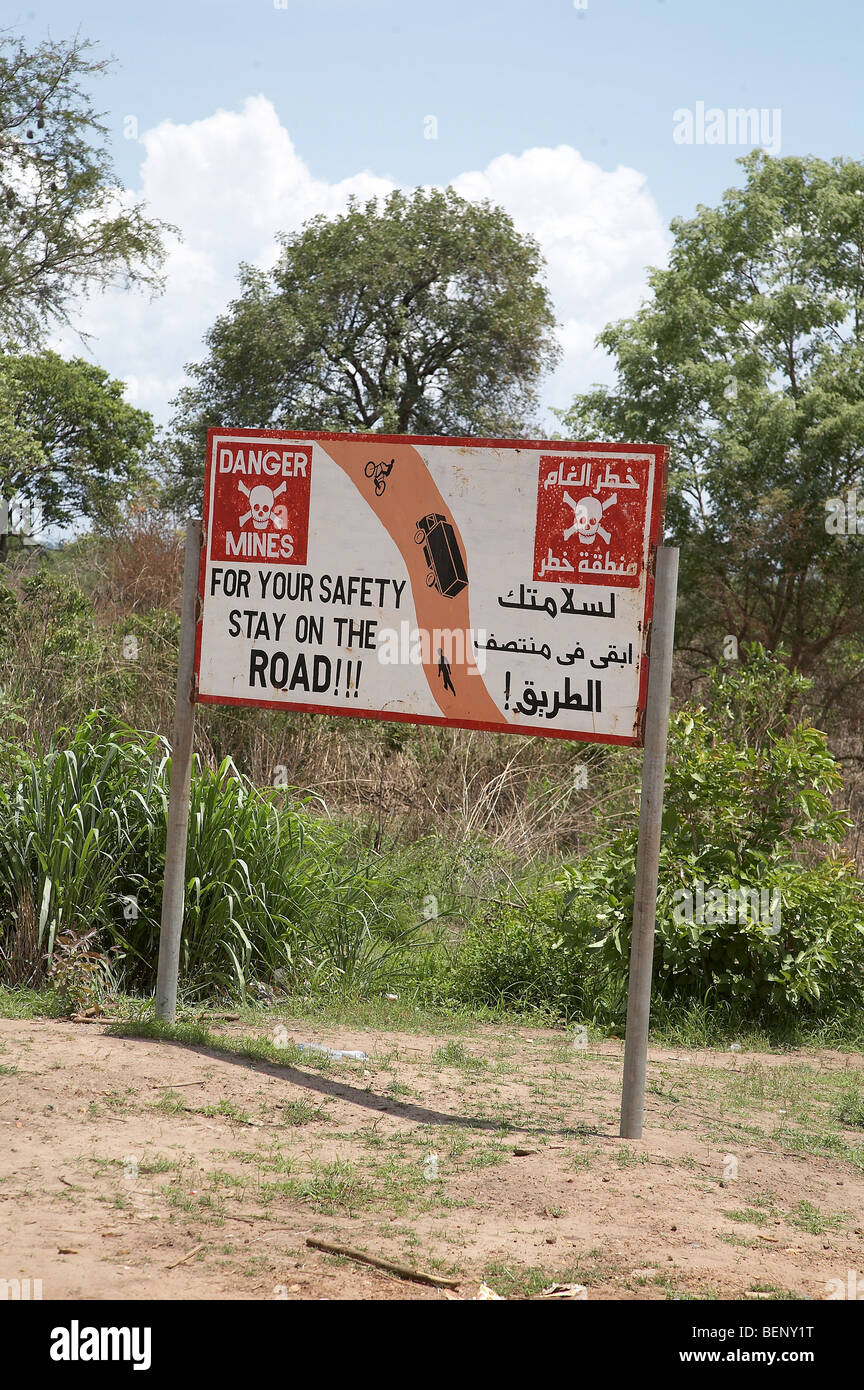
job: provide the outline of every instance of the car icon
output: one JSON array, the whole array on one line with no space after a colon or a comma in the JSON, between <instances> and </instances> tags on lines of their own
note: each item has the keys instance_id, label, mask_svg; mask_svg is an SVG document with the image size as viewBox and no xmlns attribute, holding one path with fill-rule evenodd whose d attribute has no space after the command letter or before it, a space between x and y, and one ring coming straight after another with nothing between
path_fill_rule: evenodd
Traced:
<instances>
[{"instance_id":1,"label":"car icon","mask_svg":"<svg viewBox=\"0 0 864 1390\"><path fill-rule=\"evenodd\" d=\"M423 546L423 551L429 571L426 582L429 587L435 586L443 596L452 597L459 593L468 583L467 571L452 524L442 515L433 513L425 516L418 521L414 538L416 544Z\"/></svg>"}]
</instances>

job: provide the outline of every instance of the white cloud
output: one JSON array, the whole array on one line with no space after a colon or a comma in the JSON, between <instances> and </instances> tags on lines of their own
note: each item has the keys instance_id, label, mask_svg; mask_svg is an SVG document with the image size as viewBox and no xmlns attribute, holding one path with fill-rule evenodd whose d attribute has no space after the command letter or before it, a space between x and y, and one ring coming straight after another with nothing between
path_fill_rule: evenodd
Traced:
<instances>
[{"instance_id":1,"label":"white cloud","mask_svg":"<svg viewBox=\"0 0 864 1390\"><path fill-rule=\"evenodd\" d=\"M267 97L249 97L240 112L221 111L185 126L166 121L145 133L140 192L152 214L181 228L184 240L170 239L165 294L154 301L139 293L106 292L81 307L80 326L91 336L94 360L133 385L129 396L164 422L186 363L201 356L203 333L236 292L236 272L241 259L268 267L277 256L277 233L293 231L314 214L334 215L344 209L351 194L364 199L389 192L394 183L365 171L333 184L312 177ZM464 172L453 181L457 192L470 199L489 198L507 208L519 229L536 235L548 263L547 272L564 350L563 362L543 394L547 404L567 404L573 393L597 379L610 380L609 366L592 342L607 320L634 312L645 289L644 267L664 261L668 240L642 174L624 167L607 173L567 145L499 156L483 172ZM81 352L79 339L65 331L53 340L62 351Z\"/></svg>"},{"instance_id":2,"label":"white cloud","mask_svg":"<svg viewBox=\"0 0 864 1390\"><path fill-rule=\"evenodd\" d=\"M560 327L559 336L563 350L562 363L543 393L550 404L568 404L573 394L597 380L612 380L606 355L594 348L594 338L607 322L633 313L646 291L645 268L665 262L669 241L643 174L620 165L613 173L605 171L570 146L529 149L520 156L504 155L494 159L483 173L466 173L453 181L457 192L470 199L488 198L506 207L520 231L535 235L546 259L548 281Z\"/></svg>"}]
</instances>

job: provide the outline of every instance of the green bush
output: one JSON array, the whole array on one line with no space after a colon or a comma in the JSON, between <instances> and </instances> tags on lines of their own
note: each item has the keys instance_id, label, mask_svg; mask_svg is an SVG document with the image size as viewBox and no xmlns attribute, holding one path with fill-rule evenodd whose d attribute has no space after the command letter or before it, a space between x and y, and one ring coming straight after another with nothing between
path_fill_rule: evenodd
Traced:
<instances>
[{"instance_id":1,"label":"green bush","mask_svg":"<svg viewBox=\"0 0 864 1390\"><path fill-rule=\"evenodd\" d=\"M661 993L668 997L725 1000L748 1009L754 1017L789 1017L801 1010L816 1014L860 1000L864 981L864 898L849 866L830 859L812 868L791 864L772 864L764 881L770 886L763 890L777 913L768 911L769 921L740 920L740 908L731 924L728 919L700 924L677 921L669 909L668 888L665 884L657 956L657 973ZM741 887L734 875L718 880L721 893Z\"/></svg>"},{"instance_id":2,"label":"green bush","mask_svg":"<svg viewBox=\"0 0 864 1390\"><path fill-rule=\"evenodd\" d=\"M559 884L527 883L518 887L519 901L497 903L482 910L480 915L466 927L452 951L449 969L443 979L443 990L452 1001L470 1006L545 1013L555 1018L593 1020L598 1013L606 982L600 961L588 949L592 936L589 920L574 911L573 896L565 894Z\"/></svg>"},{"instance_id":3,"label":"green bush","mask_svg":"<svg viewBox=\"0 0 864 1390\"><path fill-rule=\"evenodd\" d=\"M744 650L742 666L717 668L708 683L703 702L686 708L671 719L657 908L654 995L665 1019L699 1005L727 1018L776 1029L800 1018L823 1019L860 1004L864 982L864 889L850 865L832 854L849 822L832 804L842 780L822 734L792 713L810 683L757 647ZM544 1010L555 1016L618 1025L625 1016L638 828L633 815L603 847L558 871L556 881L538 877L519 885L518 900L479 907L451 951L447 974L439 987L464 1004ZM755 890L757 898L741 911L740 890ZM697 885L703 885L703 921L698 921Z\"/></svg>"},{"instance_id":4,"label":"green bush","mask_svg":"<svg viewBox=\"0 0 864 1390\"><path fill-rule=\"evenodd\" d=\"M792 721L791 703L809 684L785 669L779 661L755 647L749 665L716 671L705 698L709 705L686 708L671 719L658 896L654 989L660 998L682 1002L730 1003L753 1019L787 1020L799 1010L819 1015L859 999L864 982L864 893L851 865L833 856L832 847L842 839L849 822L832 804L842 778L820 730ZM593 904L600 935L595 945L612 979L626 976L633 908L637 830L629 826L606 851L570 869L564 876L582 903ZM769 912L741 912L740 898L732 909L729 894L756 889ZM697 884L715 895L697 921Z\"/></svg>"}]
</instances>

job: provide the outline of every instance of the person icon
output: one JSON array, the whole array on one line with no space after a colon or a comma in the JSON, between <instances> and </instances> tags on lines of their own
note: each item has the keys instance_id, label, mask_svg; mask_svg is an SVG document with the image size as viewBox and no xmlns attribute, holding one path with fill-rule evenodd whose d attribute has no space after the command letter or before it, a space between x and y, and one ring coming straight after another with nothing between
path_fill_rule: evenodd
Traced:
<instances>
[{"instance_id":1,"label":"person icon","mask_svg":"<svg viewBox=\"0 0 864 1390\"><path fill-rule=\"evenodd\" d=\"M445 691L449 691L455 695L455 689L452 683L451 676L451 669L448 663L444 658L443 649L439 647L438 652L438 673L443 682Z\"/></svg>"}]
</instances>

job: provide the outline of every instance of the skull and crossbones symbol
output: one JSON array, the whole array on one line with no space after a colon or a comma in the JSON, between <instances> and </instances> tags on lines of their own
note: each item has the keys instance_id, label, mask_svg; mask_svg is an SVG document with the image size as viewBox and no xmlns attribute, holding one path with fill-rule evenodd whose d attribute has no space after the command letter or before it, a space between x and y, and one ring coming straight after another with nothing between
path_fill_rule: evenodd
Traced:
<instances>
[{"instance_id":1,"label":"skull and crossbones symbol","mask_svg":"<svg viewBox=\"0 0 864 1390\"><path fill-rule=\"evenodd\" d=\"M563 498L573 511L574 516L573 525L564 530L564 539L569 540L572 535L578 531L580 542L586 545L593 545L598 531L608 546L612 534L606 530L601 523L604 511L617 502L617 494L614 493L602 503L596 496L585 496L576 501L565 491Z\"/></svg>"},{"instance_id":2,"label":"skull and crossbones symbol","mask_svg":"<svg viewBox=\"0 0 864 1390\"><path fill-rule=\"evenodd\" d=\"M238 488L248 498L250 510L238 519L241 527L251 518L254 529L266 530L271 519L278 528L281 524L278 518L272 515L275 501L287 487L284 481L275 489L259 484L250 489L244 484L242 480L238 480Z\"/></svg>"}]
</instances>

